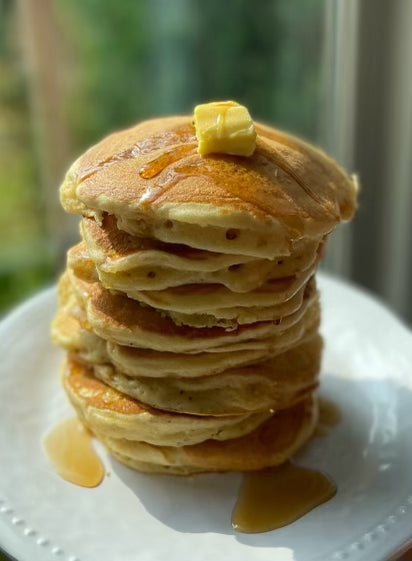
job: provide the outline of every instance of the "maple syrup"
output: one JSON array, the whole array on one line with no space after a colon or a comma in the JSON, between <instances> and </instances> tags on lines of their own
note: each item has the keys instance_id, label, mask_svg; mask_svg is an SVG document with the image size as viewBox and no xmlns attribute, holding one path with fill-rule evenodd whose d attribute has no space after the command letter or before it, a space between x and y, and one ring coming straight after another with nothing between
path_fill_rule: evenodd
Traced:
<instances>
[{"instance_id":1,"label":"maple syrup","mask_svg":"<svg viewBox=\"0 0 412 561\"><path fill-rule=\"evenodd\" d=\"M168 166L178 161L185 156L195 152L196 144L190 143L192 144L184 144L166 151L159 157L145 164L139 171L140 175L145 179L150 179L156 176L164 170Z\"/></svg>"},{"instance_id":2,"label":"maple syrup","mask_svg":"<svg viewBox=\"0 0 412 561\"><path fill-rule=\"evenodd\" d=\"M189 177L203 177L222 185L226 192L249 204L251 203L265 213L276 213L280 215L293 217L298 214L298 210L284 194L282 190L275 191L271 183L271 197L267 196L267 190L251 188L242 180L242 175L256 166L260 171L261 182L265 182L265 176L272 168L279 169L278 165L271 160L263 148L258 147L253 158L254 164L249 160L253 159L237 156L217 155L206 158L200 157L194 161L187 162L173 166L171 164L176 163L184 154L173 161L168 162L168 158L163 155L149 164L155 171L152 175L148 176L148 170L143 168L142 177L149 178L154 177L170 165L166 175L160 178L155 185L158 190L157 198L181 181ZM237 161L239 173L225 174L223 180L221 168L213 164L211 160L215 159L232 161L235 157ZM314 208L313 213L319 212L318 208Z\"/></svg>"},{"instance_id":3,"label":"maple syrup","mask_svg":"<svg viewBox=\"0 0 412 561\"><path fill-rule=\"evenodd\" d=\"M336 485L322 473L314 470L298 466L289 461L277 467L245 474L232 516L232 525L234 529L242 533L260 533L270 531L287 525L295 521L317 506L331 499L336 494Z\"/></svg>"},{"instance_id":4,"label":"maple syrup","mask_svg":"<svg viewBox=\"0 0 412 561\"><path fill-rule=\"evenodd\" d=\"M286 462L280 466L260 471L246 473L242 483L232 517L232 524L235 530L244 533L260 533L276 529L289 524L295 521L317 506L331 499L336 494L336 485L325 475L318 471L298 466L290 462ZM328 428L337 425L341 419L341 413L339 407L332 401L325 398L319 398L319 420L314 436L327 436Z\"/></svg>"},{"instance_id":5,"label":"maple syrup","mask_svg":"<svg viewBox=\"0 0 412 561\"><path fill-rule=\"evenodd\" d=\"M299 214L300 210L280 188L273 184L272 177L280 171L290 176L308 196L308 209L314 218L324 219L325 210L331 214L330 204L318 196L295 171L281 154L274 154L262 146L256 148L253 158L235 156L217 155L206 158L199 157L196 161L172 166L187 155L196 153L196 137L193 125L187 124L148 137L103 160L89 166L85 165L79 175L79 182L86 180L102 169L120 161L134 158L171 146L172 148L142 167L139 171L142 178L151 179L157 176L167 167L171 166L166 175L153 185L148 193L143 196L140 203L152 203L180 181L191 176L210 178L221 185L230 194L253 205L266 213L275 213L293 221ZM221 168L210 163L210 158L227 159L231 162L236 158L237 173L225 174L223 183ZM262 184L261 189L250 188L247 181L242 181L242 174L249 171L259 174L259 180Z\"/></svg>"},{"instance_id":6,"label":"maple syrup","mask_svg":"<svg viewBox=\"0 0 412 561\"><path fill-rule=\"evenodd\" d=\"M146 138L135 144L92 165L86 166L81 171L79 175L79 184L97 173L102 169L120 161L136 158L141 155L147 154L161 148L175 144L184 145L189 143L193 143L196 139L194 126L189 125L180 125L162 133L153 135Z\"/></svg>"},{"instance_id":7,"label":"maple syrup","mask_svg":"<svg viewBox=\"0 0 412 561\"><path fill-rule=\"evenodd\" d=\"M76 485L84 487L96 487L101 483L104 477L104 466L93 448L92 443L91 434L80 422L77 418L70 418L63 421L51 429L45 437L43 444L46 455L58 474L67 481Z\"/></svg>"}]
</instances>

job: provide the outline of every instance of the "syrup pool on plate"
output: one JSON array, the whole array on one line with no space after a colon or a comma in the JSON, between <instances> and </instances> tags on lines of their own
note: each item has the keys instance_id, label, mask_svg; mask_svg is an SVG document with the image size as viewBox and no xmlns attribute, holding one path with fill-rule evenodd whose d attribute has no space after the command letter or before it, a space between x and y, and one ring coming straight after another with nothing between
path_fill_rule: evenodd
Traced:
<instances>
[{"instance_id":1,"label":"syrup pool on plate","mask_svg":"<svg viewBox=\"0 0 412 561\"><path fill-rule=\"evenodd\" d=\"M335 484L324 474L318 471L295 465L289 461L279 466L264 470L244 474L237 501L232 516L232 524L235 530L245 533L258 533L270 531L292 523L317 506L331 499L336 493L337 489ZM323 437L328 435L328 428L333 427L339 423L341 416L339 407L332 401L325 398L319 398L319 420L313 436Z\"/></svg>"},{"instance_id":2,"label":"syrup pool on plate","mask_svg":"<svg viewBox=\"0 0 412 561\"><path fill-rule=\"evenodd\" d=\"M263 533L290 524L317 506L332 498L336 492L336 486L327 476L318 471L295 465L289 461L275 468L245 474L232 516L232 525L235 530L244 533Z\"/></svg>"},{"instance_id":3,"label":"syrup pool on plate","mask_svg":"<svg viewBox=\"0 0 412 561\"><path fill-rule=\"evenodd\" d=\"M331 499L336 493L336 485L324 474L316 470L303 467L288 461L282 465L264 470L251 472L244 475L232 516L233 529L243 533L260 533L270 531L292 523L317 506ZM44 440L45 453L59 475L68 482L84 487L97 487L104 479L104 466L93 448L91 434L75 417L61 422L49 431ZM340 419L340 409L331 401L321 398L319 410L319 424L314 436L325 436L324 428L336 425Z\"/></svg>"},{"instance_id":4,"label":"syrup pool on plate","mask_svg":"<svg viewBox=\"0 0 412 561\"><path fill-rule=\"evenodd\" d=\"M70 418L64 420L50 430L45 437L43 444L46 455L56 471L62 478L71 483L84 487L97 487L102 481L105 473L103 464L93 448L91 435L77 418Z\"/></svg>"}]
</instances>

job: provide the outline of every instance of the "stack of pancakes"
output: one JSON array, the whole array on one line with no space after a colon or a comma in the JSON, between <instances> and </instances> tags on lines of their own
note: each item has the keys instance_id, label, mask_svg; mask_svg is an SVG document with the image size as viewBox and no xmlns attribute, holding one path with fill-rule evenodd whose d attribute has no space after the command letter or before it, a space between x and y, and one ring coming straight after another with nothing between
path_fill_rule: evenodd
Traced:
<instances>
[{"instance_id":1,"label":"stack of pancakes","mask_svg":"<svg viewBox=\"0 0 412 561\"><path fill-rule=\"evenodd\" d=\"M68 351L63 371L63 385L79 416L115 457L137 470L185 474L208 471L254 470L282 463L310 437L317 420L316 388L323 344L318 331L320 319L319 300L314 274L328 235L340 221L350 219L356 206L356 184L328 156L306 143L259 124L255 153L249 158L219 154L200 157L190 116L151 120L106 138L74 163L60 191L65 210L82 215L80 243L68 251L67 269L60 280L58 313L51 328L54 341Z\"/></svg>"}]
</instances>

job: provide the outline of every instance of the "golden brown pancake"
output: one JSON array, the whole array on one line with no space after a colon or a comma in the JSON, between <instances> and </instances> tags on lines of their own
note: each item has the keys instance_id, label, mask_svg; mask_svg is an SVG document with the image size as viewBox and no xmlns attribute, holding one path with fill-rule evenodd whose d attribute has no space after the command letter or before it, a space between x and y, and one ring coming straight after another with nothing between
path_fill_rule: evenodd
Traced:
<instances>
[{"instance_id":1,"label":"golden brown pancake","mask_svg":"<svg viewBox=\"0 0 412 561\"><path fill-rule=\"evenodd\" d=\"M284 303L295 296L300 289L304 286L313 275L315 267L311 268L289 277L270 280L255 290L244 293L234 292L219 284L189 284L156 291L141 291L128 288L125 292L129 297L157 309L184 314L206 314L219 317L219 310L255 307L258 308L273 307Z\"/></svg>"},{"instance_id":2,"label":"golden brown pancake","mask_svg":"<svg viewBox=\"0 0 412 561\"><path fill-rule=\"evenodd\" d=\"M217 252L268 258L289 254L292 242L302 238L318 239L333 230L340 221L350 219L356 207L356 184L336 163L321 151L296 138L265 126L256 126L258 137L254 154L248 158L218 154L202 157L198 153L191 117L170 117L143 122L132 128L109 136L84 154L70 170L61 190L61 199L65 210L101 219L104 212L115 216L120 229L132 234Z\"/></svg>"},{"instance_id":3,"label":"golden brown pancake","mask_svg":"<svg viewBox=\"0 0 412 561\"><path fill-rule=\"evenodd\" d=\"M176 324L197 327L223 327L227 329L236 329L238 325L247 324L263 321L274 321L302 310L305 300L312 297L316 288L311 268L293 277L281 278L268 281L263 287L243 295L237 295L220 285L201 284L197 285L186 285L173 289L158 291L133 291L134 279L127 279L127 283L124 287L118 274L112 276L113 280L107 281L108 275L96 270L83 243L79 244L68 250L68 268L76 277L94 282L99 279L105 288L119 292L127 292L128 288L132 287L131 294L132 299L141 300L148 305L157 303L158 299L166 302L165 307L169 308L168 302L174 306L186 308L186 312L177 311L173 309L164 309L155 305L150 306L157 308L165 315L171 317ZM240 306L232 306L203 311L203 313L187 313L187 309L207 307L207 301L216 304L218 297L222 303L228 300L232 303L244 304ZM252 305L254 301L261 301L264 305ZM278 302L273 305L266 305L268 300Z\"/></svg>"},{"instance_id":4,"label":"golden brown pancake","mask_svg":"<svg viewBox=\"0 0 412 561\"><path fill-rule=\"evenodd\" d=\"M183 325L177 325L169 318L164 316L153 308L145 306L120 294L114 294L102 288L98 282L79 279L68 271L79 304L85 307L87 320L96 334L105 339L121 345L146 348L160 351L179 352L198 352L214 350L218 352L225 352L233 350L261 348L261 344L266 345L266 341L281 335L293 328L299 329L302 337L308 325L312 326L317 323L319 316L319 306L316 292L306 304L304 310L272 322L260 322L240 326L234 330L228 331L221 327L203 328L196 328Z\"/></svg>"},{"instance_id":5,"label":"golden brown pancake","mask_svg":"<svg viewBox=\"0 0 412 561\"><path fill-rule=\"evenodd\" d=\"M104 270L113 273L127 271L134 268L146 266L162 266L178 270L204 272L213 272L232 265L254 261L253 257L217 253L194 248L188 245L167 243L151 238L144 238L131 235L119 229L114 216L103 214L100 224L93 218L83 218L80 224L81 234L87 246L91 259Z\"/></svg>"},{"instance_id":6,"label":"golden brown pancake","mask_svg":"<svg viewBox=\"0 0 412 561\"><path fill-rule=\"evenodd\" d=\"M253 431L241 437L222 441L208 440L195 445L178 447L162 446L154 446L143 442L99 436L110 452L120 461L136 470L158 473L189 474L194 473L224 471L242 471L257 470L281 464L297 452L311 436L317 421L317 402L315 396L311 396L292 407L278 412Z\"/></svg>"},{"instance_id":7,"label":"golden brown pancake","mask_svg":"<svg viewBox=\"0 0 412 561\"><path fill-rule=\"evenodd\" d=\"M271 319L278 319L282 317L281 313L276 316L276 306L283 305L305 287L315 270L316 262L308 268L288 277L271 279L256 289L248 292L235 292L219 284L186 284L162 290L137 290L132 278L127 276L111 275L98 273L83 244L79 244L68 251L68 268L78 277L94 281L99 279L105 288L126 294L130 298L162 311L181 314L179 323L190 325L191 321L183 321L188 314L202 314L211 315L217 318L221 315L236 320L238 315L243 318L247 307L246 315L250 315L250 308L272 308L269 314L264 314ZM255 321L259 321L259 316L257 312ZM195 326L200 326L196 321Z\"/></svg>"},{"instance_id":8,"label":"golden brown pancake","mask_svg":"<svg viewBox=\"0 0 412 561\"><path fill-rule=\"evenodd\" d=\"M155 445L163 445L176 446L189 445L209 439L223 440L227 438L236 438L253 430L273 414L268 410L264 412L222 417L183 415L155 409L117 391L95 378L92 371L69 356L63 367L63 385L70 400L84 424L98 435L110 438L144 441Z\"/></svg>"},{"instance_id":9,"label":"golden brown pancake","mask_svg":"<svg viewBox=\"0 0 412 561\"><path fill-rule=\"evenodd\" d=\"M119 370L129 376L139 376L160 378L169 377L189 378L217 374L231 368L243 366L273 357L289 349L314 337L319 325L319 314L306 314L302 324L293 326L280 334L267 340L255 341L251 348L242 348L241 344L236 344L238 348L220 349L219 347L205 352L189 353L177 353L125 346L105 340L92 331L84 310L78 303L73 293L69 278L65 273L59 281L59 308L51 327L51 333L54 343L69 351L75 352L88 364L101 364L110 363Z\"/></svg>"},{"instance_id":10,"label":"golden brown pancake","mask_svg":"<svg viewBox=\"0 0 412 561\"><path fill-rule=\"evenodd\" d=\"M248 157L219 154L200 155L191 116L153 119L107 137L80 157L70 169L60 190L62 203L66 211L82 215L81 232L83 241L69 251L67 269L59 284L59 309L51 327L54 341L68 351L63 376L63 385L80 418L121 462L141 471L182 474L235 470L255 470L283 463L309 439L317 420L316 390L322 350L319 299L314 276L328 234L342 221L351 219L356 207L357 184L325 153L297 138L263 125L256 125L256 150Z\"/></svg>"},{"instance_id":11,"label":"golden brown pancake","mask_svg":"<svg viewBox=\"0 0 412 561\"><path fill-rule=\"evenodd\" d=\"M81 230L85 243L77 245L69 251L69 262L72 267L76 268L76 261L91 259L96 267L102 284L107 288L127 293L132 290L161 290L172 287L190 284L221 284L235 292L248 292L257 288L269 280L292 276L310 267L316 261L320 240L298 240L291 249L291 254L275 260L263 259L256 260L246 256L213 253L194 249L184 245L168 244L151 239L139 238L118 230L113 217L104 214L101 226L92 218L83 218Z\"/></svg>"},{"instance_id":12,"label":"golden brown pancake","mask_svg":"<svg viewBox=\"0 0 412 561\"><path fill-rule=\"evenodd\" d=\"M90 364L96 377L117 390L155 408L195 415L228 415L282 409L291 406L317 387L322 345L321 336L316 337L288 351L266 361L244 367L227 370L218 374L192 378L169 377L161 380L157 378L137 376L130 377L108 364Z\"/></svg>"}]
</instances>

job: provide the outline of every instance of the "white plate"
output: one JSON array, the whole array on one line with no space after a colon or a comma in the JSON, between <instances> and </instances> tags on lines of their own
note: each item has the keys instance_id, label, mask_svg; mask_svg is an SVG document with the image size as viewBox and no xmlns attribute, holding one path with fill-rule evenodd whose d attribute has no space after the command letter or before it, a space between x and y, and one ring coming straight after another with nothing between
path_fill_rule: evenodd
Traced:
<instances>
[{"instance_id":1,"label":"white plate","mask_svg":"<svg viewBox=\"0 0 412 561\"><path fill-rule=\"evenodd\" d=\"M0 328L0 395L1 403L0 434L0 545L20 561L60 560L69 561L322 561L345 559L352 561L380 561L400 550L412 535L412 334L386 309L364 293L329 277L319 276L323 305L323 330L326 340L321 393L339 404L344 419L326 438L315 439L299 457L298 463L327 472L339 486L337 495L290 526L265 534L239 535L231 529L231 513L241 476L237 474L209 475L187 478L138 474L109 458L99 446L99 451L110 474L97 489L83 489L63 481L53 472L42 452L41 443L43 434L59 420L73 414L59 383L59 366L63 353L53 348L48 337L49 324L55 308L55 289L47 290L24 304L3 322Z\"/></svg>"}]
</instances>

